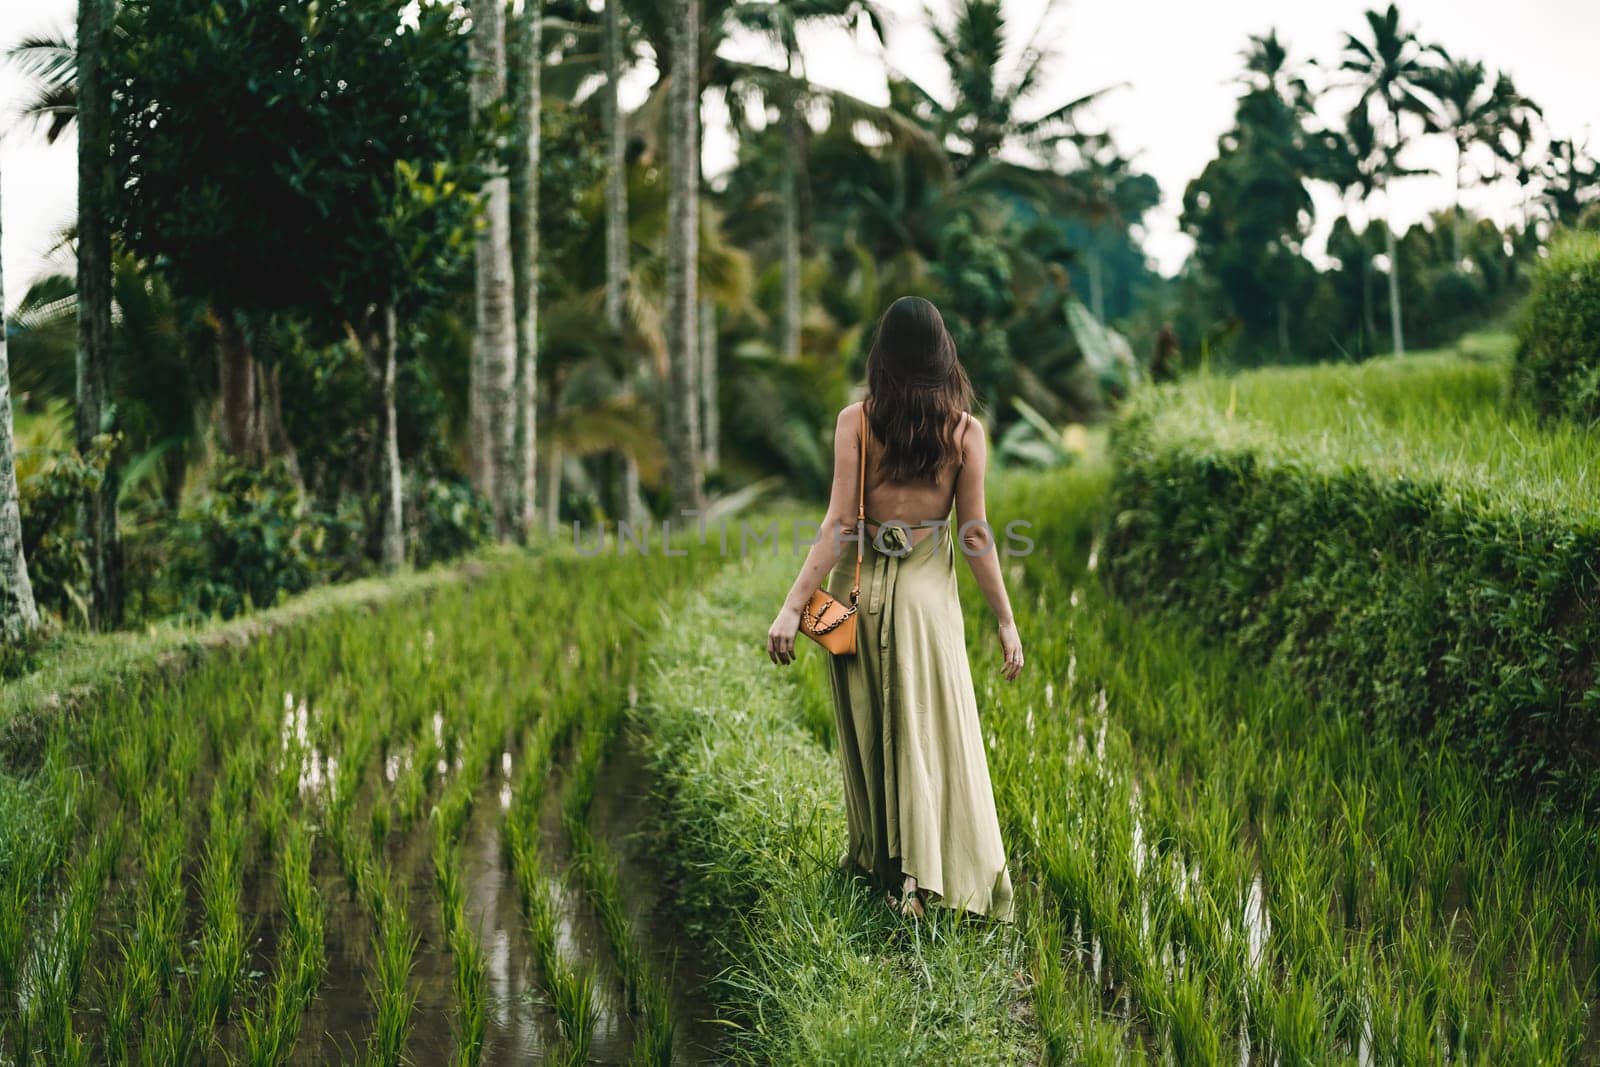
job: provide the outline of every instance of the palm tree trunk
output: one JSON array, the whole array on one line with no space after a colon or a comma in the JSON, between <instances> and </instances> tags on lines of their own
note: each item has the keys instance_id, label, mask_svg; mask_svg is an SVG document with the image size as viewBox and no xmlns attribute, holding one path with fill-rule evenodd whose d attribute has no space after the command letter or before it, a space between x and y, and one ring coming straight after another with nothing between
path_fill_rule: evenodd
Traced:
<instances>
[{"instance_id":1,"label":"palm tree trunk","mask_svg":"<svg viewBox=\"0 0 1600 1067\"><path fill-rule=\"evenodd\" d=\"M381 561L385 571L394 572L403 566L405 557L403 523L403 504L402 471L399 451L396 403L397 353L397 328L395 307L391 304L382 309L372 354L381 366L382 420L382 440L379 484L382 503L381 532Z\"/></svg>"},{"instance_id":2,"label":"palm tree trunk","mask_svg":"<svg viewBox=\"0 0 1600 1067\"><path fill-rule=\"evenodd\" d=\"M1401 302L1397 243L1393 228L1386 218L1385 225L1386 253L1389 260L1388 282L1392 343L1392 350L1395 355L1404 355L1404 343L1401 313Z\"/></svg>"},{"instance_id":3,"label":"palm tree trunk","mask_svg":"<svg viewBox=\"0 0 1600 1067\"><path fill-rule=\"evenodd\" d=\"M716 310L714 300L703 298L700 305L700 343L701 349L700 394L701 423L703 432L702 447L703 459L706 469L713 470L719 466L719 422L717 404L717 365L718 355Z\"/></svg>"},{"instance_id":4,"label":"palm tree trunk","mask_svg":"<svg viewBox=\"0 0 1600 1067\"><path fill-rule=\"evenodd\" d=\"M526 68L524 72L524 97L518 110L521 128L516 132L525 155L518 194L522 210L515 221L523 230L518 246L521 258L516 274L521 288L517 333L515 457L515 483L501 488L515 496L507 505L515 510L517 534L525 541L534 529L536 510L537 403L539 252L539 173L541 155L542 67L542 32L543 0L525 0L521 17L522 53Z\"/></svg>"},{"instance_id":5,"label":"palm tree trunk","mask_svg":"<svg viewBox=\"0 0 1600 1067\"><path fill-rule=\"evenodd\" d=\"M608 159L605 195L606 223L606 271L605 310L607 326L616 344L626 346L625 315L629 270L626 132L619 96L619 88L622 71L620 0L605 0L604 59L606 83L601 93ZM624 450L621 454L622 471L621 504L623 520L635 524L639 519L639 472L637 462L631 452ZM622 374L621 398L626 403L634 398L634 369L631 358L626 360Z\"/></svg>"},{"instance_id":6,"label":"palm tree trunk","mask_svg":"<svg viewBox=\"0 0 1600 1067\"><path fill-rule=\"evenodd\" d=\"M782 309L781 355L785 360L796 361L800 357L802 304L801 287L801 263L798 180L802 165L803 143L799 126L802 120L797 93L785 90L783 113L780 120L785 144L780 185L781 211Z\"/></svg>"},{"instance_id":7,"label":"palm tree trunk","mask_svg":"<svg viewBox=\"0 0 1600 1067\"><path fill-rule=\"evenodd\" d=\"M1457 271L1461 271L1462 261L1462 172L1466 148L1458 141L1456 145L1457 153L1454 177L1454 205L1452 219L1452 239L1453 265Z\"/></svg>"},{"instance_id":8,"label":"palm tree trunk","mask_svg":"<svg viewBox=\"0 0 1600 1067\"><path fill-rule=\"evenodd\" d=\"M111 238L107 218L111 195L108 155L109 89L102 66L112 18L109 0L78 0L78 338L76 376L76 435L79 452L86 455L99 435L115 432L115 406L111 400ZM116 512L119 478L114 452L98 485L86 491L79 510L79 526L90 555L90 622L97 629L114 629L122 620L121 552Z\"/></svg>"},{"instance_id":9,"label":"palm tree trunk","mask_svg":"<svg viewBox=\"0 0 1600 1067\"><path fill-rule=\"evenodd\" d=\"M698 58L700 0L673 0L669 116L669 201L667 307L669 382L667 401L667 446L674 502L679 509L698 509L701 504L701 472L696 439L697 401L694 385L697 359L698 266L699 96Z\"/></svg>"},{"instance_id":10,"label":"palm tree trunk","mask_svg":"<svg viewBox=\"0 0 1600 1067\"><path fill-rule=\"evenodd\" d=\"M605 84L602 90L602 103L608 161L605 192L606 230L605 236L606 262L605 313L608 328L620 335L624 322L629 263L626 155L626 131L619 98L619 88L622 71L620 9L622 0L605 0L604 21L604 52Z\"/></svg>"},{"instance_id":11,"label":"palm tree trunk","mask_svg":"<svg viewBox=\"0 0 1600 1067\"><path fill-rule=\"evenodd\" d=\"M563 464L562 450L552 434L545 447L546 467L545 486L546 498L544 510L544 523L546 534L552 537L558 533L560 496ZM554 422L553 412L550 421Z\"/></svg>"},{"instance_id":12,"label":"palm tree trunk","mask_svg":"<svg viewBox=\"0 0 1600 1067\"><path fill-rule=\"evenodd\" d=\"M14 450L12 401L10 393L3 270L0 270L0 639L8 646L19 644L38 627L39 617L31 586L24 551Z\"/></svg>"},{"instance_id":13,"label":"palm tree trunk","mask_svg":"<svg viewBox=\"0 0 1600 1067\"><path fill-rule=\"evenodd\" d=\"M508 538L515 527L515 419L516 351L510 233L509 181L502 172L485 182L484 195L487 223L476 239L476 316L469 388L469 445L473 485L491 502L498 536ZM506 66L502 0L471 0L472 97L475 108L490 107L504 98Z\"/></svg>"},{"instance_id":14,"label":"palm tree trunk","mask_svg":"<svg viewBox=\"0 0 1600 1067\"><path fill-rule=\"evenodd\" d=\"M1090 293L1090 309L1096 321L1105 324L1104 300L1103 267L1098 245L1097 237L1091 236L1088 252L1087 270Z\"/></svg>"}]
</instances>

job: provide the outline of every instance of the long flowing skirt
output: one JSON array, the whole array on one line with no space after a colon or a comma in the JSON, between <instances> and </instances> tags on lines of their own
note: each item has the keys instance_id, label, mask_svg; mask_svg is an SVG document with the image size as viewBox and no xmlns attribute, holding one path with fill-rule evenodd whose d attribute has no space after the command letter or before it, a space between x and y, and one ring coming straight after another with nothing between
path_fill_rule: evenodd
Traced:
<instances>
[{"instance_id":1,"label":"long flowing skirt","mask_svg":"<svg viewBox=\"0 0 1600 1067\"><path fill-rule=\"evenodd\" d=\"M855 655L829 657L845 789L849 840L844 865L853 865L883 888L898 888L908 873L941 904L1009 922L1012 918L1013 892L994 802L967 651L955 571L956 544L948 529L937 529L909 548L904 530L880 526L881 551L869 537L865 550ZM848 542L827 582L830 594L847 599L855 562L854 546Z\"/></svg>"}]
</instances>

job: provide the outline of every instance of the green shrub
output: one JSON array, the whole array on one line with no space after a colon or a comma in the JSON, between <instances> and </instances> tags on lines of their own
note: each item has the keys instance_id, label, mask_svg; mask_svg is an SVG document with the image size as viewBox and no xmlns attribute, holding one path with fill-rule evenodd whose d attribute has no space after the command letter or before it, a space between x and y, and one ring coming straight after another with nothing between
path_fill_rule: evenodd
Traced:
<instances>
[{"instance_id":1,"label":"green shrub","mask_svg":"<svg viewBox=\"0 0 1600 1067\"><path fill-rule=\"evenodd\" d=\"M1586 472L1595 441L1567 433L1544 435L1524 420L1508 426L1484 380L1495 368L1461 362L1385 360L1363 369L1306 369L1160 391L1144 399L1116 430L1118 461L1106 555L1107 578L1120 596L1195 620L1259 660L1275 661L1335 708L1360 717L1376 731L1433 738L1466 752L1496 780L1544 789L1548 802L1588 809L1600 802L1600 677L1600 520Z\"/></svg>"},{"instance_id":2,"label":"green shrub","mask_svg":"<svg viewBox=\"0 0 1600 1067\"><path fill-rule=\"evenodd\" d=\"M284 597L325 581L352 576L361 568L362 527L360 517L346 510L334 516L309 509L283 463L274 461L261 468L229 463L220 469L203 497L164 527L171 548L169 565L161 578L176 611L185 615L231 617L249 609L270 606Z\"/></svg>"},{"instance_id":3,"label":"green shrub","mask_svg":"<svg viewBox=\"0 0 1600 1067\"><path fill-rule=\"evenodd\" d=\"M408 532L412 537L412 559L418 567L454 558L490 540L493 534L493 514L489 503L463 480L455 478L423 478L415 481L410 492L411 513L408 517Z\"/></svg>"},{"instance_id":4,"label":"green shrub","mask_svg":"<svg viewBox=\"0 0 1600 1067\"><path fill-rule=\"evenodd\" d=\"M1572 232L1559 239L1536 271L1532 292L1524 310L1513 377L1514 390L1543 415L1569 418L1585 424L1600 422L1600 233Z\"/></svg>"},{"instance_id":5,"label":"green shrub","mask_svg":"<svg viewBox=\"0 0 1600 1067\"><path fill-rule=\"evenodd\" d=\"M19 457L19 495L24 551L35 598L42 610L61 619L87 625L90 572L88 545L78 528L78 510L84 495L102 482L114 444L110 435L98 439L86 457L73 450L31 448Z\"/></svg>"}]
</instances>

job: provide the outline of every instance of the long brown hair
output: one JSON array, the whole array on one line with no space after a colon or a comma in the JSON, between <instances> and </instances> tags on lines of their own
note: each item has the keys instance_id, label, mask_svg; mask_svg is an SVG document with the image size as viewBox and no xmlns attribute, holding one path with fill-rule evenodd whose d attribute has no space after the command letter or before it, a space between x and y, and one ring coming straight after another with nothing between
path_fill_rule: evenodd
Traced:
<instances>
[{"instance_id":1,"label":"long brown hair","mask_svg":"<svg viewBox=\"0 0 1600 1067\"><path fill-rule=\"evenodd\" d=\"M871 429L883 446L880 466L889 482L937 482L941 472L961 455L958 434L962 413L971 409L973 391L939 311L930 301L909 295L893 302L879 321L867 364L868 394L864 402Z\"/></svg>"}]
</instances>

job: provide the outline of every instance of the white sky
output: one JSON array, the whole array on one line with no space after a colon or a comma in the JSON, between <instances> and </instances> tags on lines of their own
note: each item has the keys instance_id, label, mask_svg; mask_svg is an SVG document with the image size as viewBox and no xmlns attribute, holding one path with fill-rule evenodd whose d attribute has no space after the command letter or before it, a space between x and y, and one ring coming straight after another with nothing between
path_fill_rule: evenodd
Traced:
<instances>
[{"instance_id":1,"label":"white sky","mask_svg":"<svg viewBox=\"0 0 1600 1067\"><path fill-rule=\"evenodd\" d=\"M1150 219L1145 245L1163 271L1175 271L1190 248L1176 221L1184 185L1214 156L1216 139L1231 123L1246 36L1276 27L1295 57L1335 66L1343 32L1362 28L1362 11L1377 0L1331 0L1289 4L1279 0L1230 0L1206 5L1170 0L1006 0L1018 48L1042 24L1043 38L1057 47L1056 67L1037 97L1038 112L1095 88L1121 82L1130 83L1094 107L1093 120L1113 129L1122 145L1162 186L1164 204ZM1600 138L1600 97L1595 80L1594 47L1600 40L1600 3L1595 0L1525 0L1517 6L1490 0L1404 0L1404 20L1460 57L1480 58L1511 74L1523 92L1541 104L1556 136ZM0 166L4 183L4 264L9 304L46 265L44 254L74 209L75 168L71 137L47 149L40 133L15 121L21 82L9 68L0 69ZM891 17L887 50L867 38L841 31L812 31L801 40L809 75L820 82L885 103L884 60L938 95L945 89L921 0L878 0ZM1442 171L1439 176L1410 179L1395 189L1394 218L1404 224L1450 202L1452 152L1440 137L1420 142L1406 162ZM74 0L0 0L0 49L28 34L69 26ZM708 111L704 164L713 175L731 162L731 143L715 106ZM1516 189L1471 189L1468 205L1504 218L1520 198ZM746 59L765 55L760 44L741 40L731 46ZM1330 194L1318 194L1325 225L1335 205ZM941 18L951 0L928 0Z\"/></svg>"}]
</instances>

